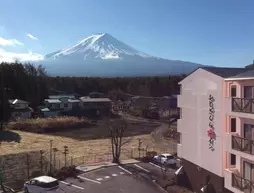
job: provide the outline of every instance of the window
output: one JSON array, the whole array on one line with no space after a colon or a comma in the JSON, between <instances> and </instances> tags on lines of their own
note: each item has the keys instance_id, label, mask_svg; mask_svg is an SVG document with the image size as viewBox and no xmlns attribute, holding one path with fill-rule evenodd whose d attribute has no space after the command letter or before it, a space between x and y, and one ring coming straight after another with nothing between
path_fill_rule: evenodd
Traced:
<instances>
[{"instance_id":1,"label":"window","mask_svg":"<svg viewBox=\"0 0 254 193\"><path fill-rule=\"evenodd\" d=\"M253 87L251 86L244 86L244 98L252 98L253 95L252 92Z\"/></svg>"},{"instance_id":2,"label":"window","mask_svg":"<svg viewBox=\"0 0 254 193\"><path fill-rule=\"evenodd\" d=\"M243 162L244 164L244 168L243 175L244 179L246 179L250 181L252 181L252 174L254 170L254 165L245 161Z\"/></svg>"},{"instance_id":3,"label":"window","mask_svg":"<svg viewBox=\"0 0 254 193\"><path fill-rule=\"evenodd\" d=\"M231 118L231 132L236 132L236 118Z\"/></svg>"},{"instance_id":4,"label":"window","mask_svg":"<svg viewBox=\"0 0 254 193\"><path fill-rule=\"evenodd\" d=\"M170 159L174 159L174 157L172 156L167 156L168 161Z\"/></svg>"},{"instance_id":5,"label":"window","mask_svg":"<svg viewBox=\"0 0 254 193\"><path fill-rule=\"evenodd\" d=\"M244 124L244 138L251 140L252 140L252 129L254 129L254 125L246 124Z\"/></svg>"},{"instance_id":6,"label":"window","mask_svg":"<svg viewBox=\"0 0 254 193\"><path fill-rule=\"evenodd\" d=\"M231 87L231 97L236 97L237 93L236 92L236 86L234 85L232 86Z\"/></svg>"},{"instance_id":7,"label":"window","mask_svg":"<svg viewBox=\"0 0 254 193\"><path fill-rule=\"evenodd\" d=\"M49 182L50 183L40 182L39 185L40 187L47 188L54 188L58 186L59 186L59 182L56 180L57 181Z\"/></svg>"},{"instance_id":8,"label":"window","mask_svg":"<svg viewBox=\"0 0 254 193\"><path fill-rule=\"evenodd\" d=\"M231 154L231 165L236 165L236 155L235 154Z\"/></svg>"},{"instance_id":9,"label":"window","mask_svg":"<svg viewBox=\"0 0 254 193\"><path fill-rule=\"evenodd\" d=\"M68 103L65 103L64 106L64 108L68 108Z\"/></svg>"}]
</instances>

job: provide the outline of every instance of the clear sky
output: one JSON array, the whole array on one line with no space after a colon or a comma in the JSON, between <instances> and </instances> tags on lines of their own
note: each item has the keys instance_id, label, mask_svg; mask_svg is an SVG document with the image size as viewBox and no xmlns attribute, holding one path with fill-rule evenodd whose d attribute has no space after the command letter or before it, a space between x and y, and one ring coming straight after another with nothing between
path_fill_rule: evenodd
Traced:
<instances>
[{"instance_id":1,"label":"clear sky","mask_svg":"<svg viewBox=\"0 0 254 193\"><path fill-rule=\"evenodd\" d=\"M95 33L105 32L135 48L148 54L168 59L190 61L202 64L222 66L243 66L252 63L254 56L254 0L197 0L0 0L0 57L11 56L21 52L20 56L32 56L36 53L43 55L69 46L86 37Z\"/></svg>"}]
</instances>

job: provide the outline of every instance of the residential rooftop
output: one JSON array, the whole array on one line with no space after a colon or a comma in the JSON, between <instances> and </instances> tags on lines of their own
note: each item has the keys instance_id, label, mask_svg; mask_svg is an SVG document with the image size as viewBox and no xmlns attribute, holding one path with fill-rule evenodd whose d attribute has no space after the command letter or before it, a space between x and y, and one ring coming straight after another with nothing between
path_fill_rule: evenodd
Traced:
<instances>
[{"instance_id":1,"label":"residential rooftop","mask_svg":"<svg viewBox=\"0 0 254 193\"><path fill-rule=\"evenodd\" d=\"M94 98L86 97L82 97L79 99L83 102L110 102L112 101L108 98Z\"/></svg>"},{"instance_id":2,"label":"residential rooftop","mask_svg":"<svg viewBox=\"0 0 254 193\"><path fill-rule=\"evenodd\" d=\"M50 103L60 103L62 102L58 99L46 99L43 101Z\"/></svg>"},{"instance_id":3,"label":"residential rooftop","mask_svg":"<svg viewBox=\"0 0 254 193\"><path fill-rule=\"evenodd\" d=\"M59 99L64 98L75 99L76 98L75 95L49 95L49 99Z\"/></svg>"},{"instance_id":4,"label":"residential rooftop","mask_svg":"<svg viewBox=\"0 0 254 193\"><path fill-rule=\"evenodd\" d=\"M199 67L201 68L216 75L221 77L224 78L232 77L245 72L251 70L247 68L238 68L222 67Z\"/></svg>"},{"instance_id":5,"label":"residential rooftop","mask_svg":"<svg viewBox=\"0 0 254 193\"><path fill-rule=\"evenodd\" d=\"M11 99L7 101L9 102L9 103L14 105L15 104L27 104L30 102L18 99Z\"/></svg>"}]
</instances>

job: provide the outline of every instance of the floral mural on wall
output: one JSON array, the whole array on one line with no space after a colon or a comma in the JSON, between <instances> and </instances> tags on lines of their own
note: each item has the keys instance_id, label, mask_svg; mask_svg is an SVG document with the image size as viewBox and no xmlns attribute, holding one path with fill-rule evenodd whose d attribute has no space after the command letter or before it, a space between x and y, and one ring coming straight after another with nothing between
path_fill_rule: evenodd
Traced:
<instances>
[{"instance_id":1,"label":"floral mural on wall","mask_svg":"<svg viewBox=\"0 0 254 193\"><path fill-rule=\"evenodd\" d=\"M215 115L215 100L213 96L211 95L210 94L208 99L209 103L209 128L207 132L207 134L209 138L209 149L212 151L216 150L215 149L214 147L216 139L216 135L214 126L215 120L214 121Z\"/></svg>"}]
</instances>

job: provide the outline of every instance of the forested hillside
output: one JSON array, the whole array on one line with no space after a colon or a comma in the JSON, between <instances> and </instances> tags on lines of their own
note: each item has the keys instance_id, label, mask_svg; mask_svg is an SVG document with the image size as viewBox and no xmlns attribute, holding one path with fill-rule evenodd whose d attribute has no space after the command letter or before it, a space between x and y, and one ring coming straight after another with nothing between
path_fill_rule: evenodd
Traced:
<instances>
[{"instance_id":1,"label":"forested hillside","mask_svg":"<svg viewBox=\"0 0 254 193\"><path fill-rule=\"evenodd\" d=\"M29 101L33 107L41 103L45 97L55 91L62 91L68 93L75 93L81 95L86 95L91 92L100 92L111 96L117 93L129 93L134 95L151 96L162 96L179 93L179 88L178 83L184 76L150 77L137 77L119 78L121 77L113 78L89 77L48 77L45 69L41 66L36 67L31 64L23 64L17 62L13 63L4 63L0 64L1 82L3 82L4 94L6 99L17 98ZM3 78L1 77L3 72Z\"/></svg>"}]
</instances>

